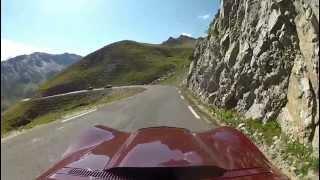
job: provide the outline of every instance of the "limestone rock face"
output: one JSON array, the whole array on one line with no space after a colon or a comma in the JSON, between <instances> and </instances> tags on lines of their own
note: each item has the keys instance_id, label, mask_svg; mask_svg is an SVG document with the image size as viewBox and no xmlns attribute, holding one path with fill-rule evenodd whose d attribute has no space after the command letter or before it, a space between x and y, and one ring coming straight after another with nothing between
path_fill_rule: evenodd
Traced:
<instances>
[{"instance_id":1,"label":"limestone rock face","mask_svg":"<svg viewBox=\"0 0 320 180\"><path fill-rule=\"evenodd\" d=\"M190 66L187 82L188 87L198 94L202 100L218 107L237 110L246 116L263 120L278 119L283 129L288 133L292 133L300 140L307 143L312 141L318 132L316 128L319 124L319 26L319 2L315 0L264 0L260 1L250 0L222 0L220 8L209 28L207 37L198 41L193 56L193 60Z\"/></svg>"}]
</instances>

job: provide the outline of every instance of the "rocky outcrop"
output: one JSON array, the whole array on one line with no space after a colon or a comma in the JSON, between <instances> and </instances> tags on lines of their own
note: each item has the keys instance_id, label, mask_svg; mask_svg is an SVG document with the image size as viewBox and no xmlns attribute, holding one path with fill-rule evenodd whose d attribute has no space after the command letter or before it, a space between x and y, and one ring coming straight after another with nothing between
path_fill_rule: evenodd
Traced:
<instances>
[{"instance_id":1,"label":"rocky outcrop","mask_svg":"<svg viewBox=\"0 0 320 180\"><path fill-rule=\"evenodd\" d=\"M176 38L170 37L165 41L160 44L168 46L173 47L191 47L193 48L195 46L196 40L195 38L183 35L180 35L180 36Z\"/></svg>"},{"instance_id":2,"label":"rocky outcrop","mask_svg":"<svg viewBox=\"0 0 320 180\"><path fill-rule=\"evenodd\" d=\"M259 119L265 122L272 119L278 119L284 131L295 136L303 142L307 143L313 141L314 148L318 148L319 119L319 32L319 2L315 0L265 0L261 1L247 0L222 0L220 9L209 28L208 35L205 39L198 41L193 56L193 60L190 66L187 82L188 87L198 94L202 100L221 108L233 109L242 113L247 117Z\"/></svg>"}]
</instances>

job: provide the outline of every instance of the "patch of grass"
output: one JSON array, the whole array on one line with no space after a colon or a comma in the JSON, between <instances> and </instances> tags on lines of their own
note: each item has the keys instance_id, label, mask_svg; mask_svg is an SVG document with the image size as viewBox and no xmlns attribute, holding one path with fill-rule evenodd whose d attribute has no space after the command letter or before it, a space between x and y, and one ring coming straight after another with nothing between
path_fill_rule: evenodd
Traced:
<instances>
[{"instance_id":1,"label":"patch of grass","mask_svg":"<svg viewBox=\"0 0 320 180\"><path fill-rule=\"evenodd\" d=\"M253 119L248 119L250 120L246 121L248 127L251 131L258 130L256 129L260 130L263 135L265 140L268 145L271 145L273 141L273 139L272 138L276 136L279 137L281 134L281 128L279 124L278 124L276 120L270 120L266 123L264 125L261 121Z\"/></svg>"},{"instance_id":2,"label":"patch of grass","mask_svg":"<svg viewBox=\"0 0 320 180\"><path fill-rule=\"evenodd\" d=\"M265 123L259 120L246 118L239 113L231 110L227 110L215 107L207 104L203 102L197 97L190 92L186 87L182 87L183 92L192 104L194 104L199 107L200 106L205 108L208 115L212 121L216 121L220 124L232 127L237 129L241 131L249 137L258 147L262 147L271 157L273 156L281 159L281 163L287 163L286 166L289 167L294 167L294 172L296 176L301 175L302 178L307 175L309 171L319 172L319 157L314 157L312 147L301 143L294 139L293 139L281 131L281 128L277 120L270 120Z\"/></svg>"},{"instance_id":3,"label":"patch of grass","mask_svg":"<svg viewBox=\"0 0 320 180\"><path fill-rule=\"evenodd\" d=\"M34 127L42 124L46 124L56 120L62 117L64 113L62 112L53 112L37 117L29 123L24 126L21 126L20 129L30 129Z\"/></svg>"},{"instance_id":4,"label":"patch of grass","mask_svg":"<svg viewBox=\"0 0 320 180\"><path fill-rule=\"evenodd\" d=\"M284 158L293 163L292 164L295 168L295 173L297 174L301 174L304 176L308 174L309 170L311 170L315 172L319 171L319 157L315 157L313 154L313 150L311 146L303 144L295 140L290 139L288 136L283 134L281 137L284 148L284 152L283 154Z\"/></svg>"},{"instance_id":5,"label":"patch of grass","mask_svg":"<svg viewBox=\"0 0 320 180\"><path fill-rule=\"evenodd\" d=\"M310 168L312 168L316 173L318 171L319 173L319 161L320 163L319 157L317 157L313 158L313 160L311 162Z\"/></svg>"},{"instance_id":6,"label":"patch of grass","mask_svg":"<svg viewBox=\"0 0 320 180\"><path fill-rule=\"evenodd\" d=\"M169 77L167 77L163 80L159 82L159 84L166 85L170 85L179 86L179 85L184 79L186 77L188 64L186 60L178 64L177 62L177 67L175 71L170 75L166 75Z\"/></svg>"},{"instance_id":7,"label":"patch of grass","mask_svg":"<svg viewBox=\"0 0 320 180\"><path fill-rule=\"evenodd\" d=\"M238 113L222 109L212 108L215 113L216 117L223 121L227 123L227 125L241 130L243 132L256 142L266 145L268 147L274 148L275 139L273 138L276 137L281 140L279 144L277 144L278 149L281 149L282 154L277 156L282 156L283 159L288 161L289 165L295 168L294 174L301 174L304 176L306 176L310 170L315 172L319 170L319 158L313 156L313 150L311 146L303 144L291 138L287 135L281 132L281 128L279 124L276 120L270 120L264 124L261 121L253 119L247 119L242 116ZM279 151L275 153L280 153Z\"/></svg>"},{"instance_id":8,"label":"patch of grass","mask_svg":"<svg viewBox=\"0 0 320 180\"><path fill-rule=\"evenodd\" d=\"M32 100L24 102L20 102L15 105L3 114L3 118L1 122L1 136L6 136L9 132L14 130L29 129L41 124L45 124L56 120L61 118L65 115L73 112L91 108L91 107L105 104L114 101L122 99L136 94L145 90L144 88L122 88L120 89L107 89L99 91L90 91L82 93L77 94L73 94L45 99L36 100Z\"/></svg>"},{"instance_id":9,"label":"patch of grass","mask_svg":"<svg viewBox=\"0 0 320 180\"><path fill-rule=\"evenodd\" d=\"M161 81L160 80L159 84L166 85L180 86L180 84L184 81L187 76L188 71L189 69L190 63L192 59L192 56L190 55L189 54L188 58L186 54L185 58L179 61L175 61L176 67L176 69L174 73L171 73L171 75L167 75L167 77Z\"/></svg>"},{"instance_id":10,"label":"patch of grass","mask_svg":"<svg viewBox=\"0 0 320 180\"><path fill-rule=\"evenodd\" d=\"M232 127L237 128L243 124L246 128L249 133L253 135L255 133L253 132L261 133L263 137L265 142L269 145L271 145L273 141L273 137L277 136L278 138L281 134L281 128L279 124L278 124L276 120L270 120L264 124L260 120L252 119L247 119L238 113L234 111L215 108L211 107L212 111L213 114L222 121L226 123L227 123L227 125Z\"/></svg>"}]
</instances>

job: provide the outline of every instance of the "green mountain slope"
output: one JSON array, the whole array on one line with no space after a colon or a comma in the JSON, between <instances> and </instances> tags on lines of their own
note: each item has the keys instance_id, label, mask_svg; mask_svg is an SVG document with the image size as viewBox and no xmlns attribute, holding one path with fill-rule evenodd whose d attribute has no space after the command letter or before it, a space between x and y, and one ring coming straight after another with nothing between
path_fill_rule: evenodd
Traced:
<instances>
[{"instance_id":1,"label":"green mountain slope","mask_svg":"<svg viewBox=\"0 0 320 180\"><path fill-rule=\"evenodd\" d=\"M134 42L135 41L121 41L106 46L88 55L77 63L71 66L55 77L39 87L39 94L44 96L62 93L84 89L90 87L102 87L107 84L118 85L127 85L146 84L168 73L176 70L180 67L185 65L189 62L188 58L192 53L193 47L190 43L190 41L196 42L194 38L190 38L185 41L185 37L181 36L177 39L180 45L171 46L164 43L157 45ZM188 46L185 46L184 42L188 43Z\"/></svg>"}]
</instances>

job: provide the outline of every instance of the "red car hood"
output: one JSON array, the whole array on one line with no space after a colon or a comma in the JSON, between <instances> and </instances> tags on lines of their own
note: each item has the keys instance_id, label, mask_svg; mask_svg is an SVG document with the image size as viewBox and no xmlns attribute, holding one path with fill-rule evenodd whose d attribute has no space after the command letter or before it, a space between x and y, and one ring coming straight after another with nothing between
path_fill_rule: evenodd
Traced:
<instances>
[{"instance_id":1,"label":"red car hood","mask_svg":"<svg viewBox=\"0 0 320 180\"><path fill-rule=\"evenodd\" d=\"M132 133L121 132L113 129L102 126L97 126L90 129L79 138L79 141L71 145L66 152L64 156L65 158L39 177L39 179L70 179L89 178L90 172L95 170L100 171L105 170L127 168L166 168L175 167L179 168L184 167L213 167L211 171L219 171L223 170L220 178L241 177L260 179L286 179L265 157L253 143L240 132L232 128L224 127L201 133L193 133L188 130L180 128L161 127L145 128Z\"/></svg>"}]
</instances>

